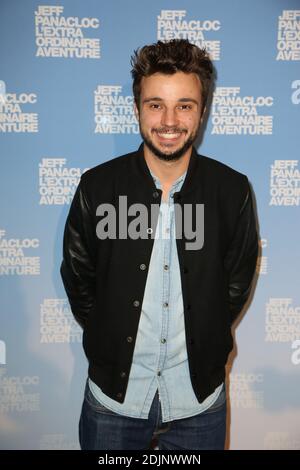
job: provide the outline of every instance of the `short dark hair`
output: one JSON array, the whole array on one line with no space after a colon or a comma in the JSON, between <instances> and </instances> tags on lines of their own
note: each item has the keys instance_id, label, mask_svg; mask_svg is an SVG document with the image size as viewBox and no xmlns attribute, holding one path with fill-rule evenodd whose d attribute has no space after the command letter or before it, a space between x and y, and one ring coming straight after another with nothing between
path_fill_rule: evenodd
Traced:
<instances>
[{"instance_id":1,"label":"short dark hair","mask_svg":"<svg viewBox=\"0 0 300 470\"><path fill-rule=\"evenodd\" d=\"M167 42L159 41L153 44L144 46L140 49L135 50L131 58L133 85L134 100L138 109L139 105L141 90L141 81L143 77L147 77L157 72L168 74L173 74L179 71L187 73L195 73L199 77L202 87L202 92L203 110L206 104L211 84L212 84L214 68L211 60L205 48L202 49L185 39L174 39Z\"/></svg>"}]
</instances>

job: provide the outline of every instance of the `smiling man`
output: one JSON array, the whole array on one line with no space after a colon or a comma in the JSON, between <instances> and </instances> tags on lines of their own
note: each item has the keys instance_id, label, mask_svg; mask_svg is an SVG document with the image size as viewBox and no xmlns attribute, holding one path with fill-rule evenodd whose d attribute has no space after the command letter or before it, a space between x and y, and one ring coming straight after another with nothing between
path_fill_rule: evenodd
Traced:
<instances>
[{"instance_id":1,"label":"smiling man","mask_svg":"<svg viewBox=\"0 0 300 470\"><path fill-rule=\"evenodd\" d=\"M141 134L145 144L144 149L144 154L147 164L162 181L163 195L167 194L174 180L187 168L192 149L192 145L197 137L203 111L201 92L201 83L199 78L196 74L179 71L171 75L157 72L152 75L143 77L141 83L141 95L135 106L135 111L139 121Z\"/></svg>"},{"instance_id":2,"label":"smiling man","mask_svg":"<svg viewBox=\"0 0 300 470\"><path fill-rule=\"evenodd\" d=\"M213 76L213 66L206 52L184 40L174 40L143 47L134 53L132 60L134 107L143 141L138 150L103 163L83 174L72 203L65 228L61 274L74 316L83 328L83 345L89 364L88 375L79 426L81 449L107 450L148 449L154 436L160 449L224 449L226 432L226 402L225 365L233 345L231 326L244 307L249 297L257 259L258 241L250 187L246 176L213 159L198 155L193 145L203 120ZM201 228L203 244L185 243L192 233L196 239Z\"/></svg>"}]
</instances>

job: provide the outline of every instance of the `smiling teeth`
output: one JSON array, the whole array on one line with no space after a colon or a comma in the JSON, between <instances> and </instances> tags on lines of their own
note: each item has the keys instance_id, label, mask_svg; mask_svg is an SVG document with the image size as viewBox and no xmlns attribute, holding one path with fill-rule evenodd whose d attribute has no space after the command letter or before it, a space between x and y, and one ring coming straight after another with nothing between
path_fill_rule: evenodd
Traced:
<instances>
[{"instance_id":1,"label":"smiling teeth","mask_svg":"<svg viewBox=\"0 0 300 470\"><path fill-rule=\"evenodd\" d=\"M179 136L181 134L179 133L158 133L158 135L164 138L168 139L172 139Z\"/></svg>"}]
</instances>

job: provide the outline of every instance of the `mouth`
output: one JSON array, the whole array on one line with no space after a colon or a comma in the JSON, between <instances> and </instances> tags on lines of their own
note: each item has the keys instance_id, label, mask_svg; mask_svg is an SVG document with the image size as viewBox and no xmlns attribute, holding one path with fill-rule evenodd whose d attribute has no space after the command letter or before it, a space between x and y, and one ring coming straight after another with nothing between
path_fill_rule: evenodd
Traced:
<instances>
[{"instance_id":1,"label":"mouth","mask_svg":"<svg viewBox=\"0 0 300 470\"><path fill-rule=\"evenodd\" d=\"M159 132L161 131L156 131L155 130L156 134L161 141L169 142L173 142L179 140L179 139L183 133L182 131L178 132L174 131L165 131Z\"/></svg>"}]
</instances>

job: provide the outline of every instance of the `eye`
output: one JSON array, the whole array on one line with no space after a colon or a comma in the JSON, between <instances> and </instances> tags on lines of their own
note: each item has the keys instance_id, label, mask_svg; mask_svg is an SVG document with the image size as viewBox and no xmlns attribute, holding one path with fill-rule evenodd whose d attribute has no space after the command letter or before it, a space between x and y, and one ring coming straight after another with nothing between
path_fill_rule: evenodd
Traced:
<instances>
[{"instance_id":1,"label":"eye","mask_svg":"<svg viewBox=\"0 0 300 470\"><path fill-rule=\"evenodd\" d=\"M156 109L154 110L159 109L161 108L161 105L157 103L153 103L148 106L152 109Z\"/></svg>"},{"instance_id":2,"label":"eye","mask_svg":"<svg viewBox=\"0 0 300 470\"><path fill-rule=\"evenodd\" d=\"M190 110L192 109L192 105L190 104L181 104L183 105L179 105L179 109L182 110Z\"/></svg>"}]
</instances>

